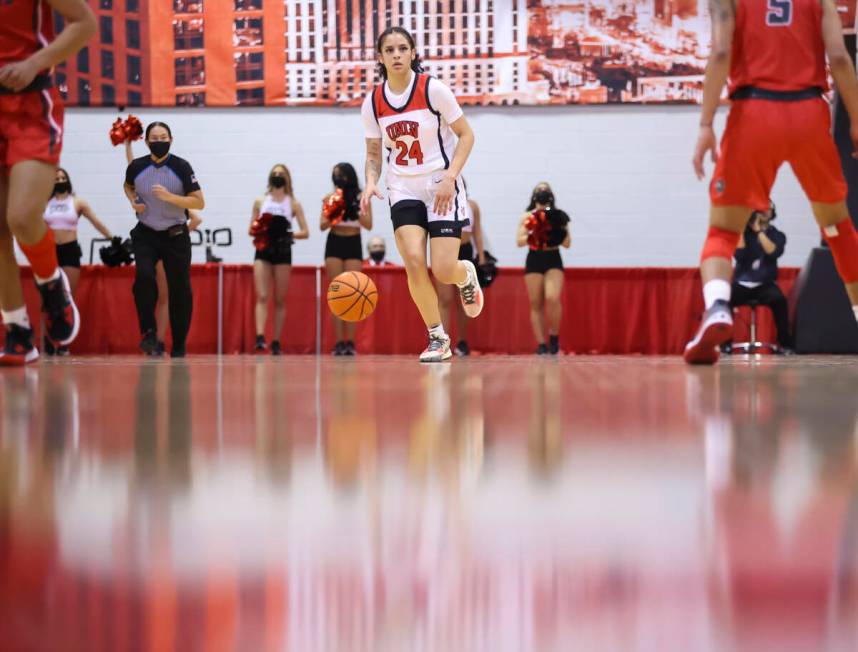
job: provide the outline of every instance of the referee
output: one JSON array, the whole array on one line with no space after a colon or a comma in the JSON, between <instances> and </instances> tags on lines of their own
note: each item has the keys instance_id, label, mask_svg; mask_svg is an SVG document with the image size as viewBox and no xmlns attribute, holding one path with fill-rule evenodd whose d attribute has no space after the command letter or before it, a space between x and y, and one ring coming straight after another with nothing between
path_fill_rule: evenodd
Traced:
<instances>
[{"instance_id":1,"label":"referee","mask_svg":"<svg viewBox=\"0 0 858 652\"><path fill-rule=\"evenodd\" d=\"M145 140L152 154L132 160L127 169L124 190L139 220L131 235L136 264L136 274L133 290L142 337L141 348L147 355L158 355L155 310L158 295L155 270L158 260L163 261L168 288L170 322L173 340L171 357L184 357L186 340L192 316L193 302L190 280L191 244L187 224L187 210L201 210L204 206L203 195L190 164L185 160L169 153L172 137L169 126L162 122L153 122L146 127Z\"/></svg>"}]
</instances>

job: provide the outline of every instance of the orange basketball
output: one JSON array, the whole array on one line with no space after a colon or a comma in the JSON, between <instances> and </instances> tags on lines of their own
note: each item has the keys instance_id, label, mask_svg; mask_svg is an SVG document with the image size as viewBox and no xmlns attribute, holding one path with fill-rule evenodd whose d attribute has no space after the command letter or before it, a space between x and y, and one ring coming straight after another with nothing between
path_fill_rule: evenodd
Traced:
<instances>
[{"instance_id":1,"label":"orange basketball","mask_svg":"<svg viewBox=\"0 0 858 652\"><path fill-rule=\"evenodd\" d=\"M342 320L352 322L360 321L370 316L376 307L378 296L378 292L374 283L368 276L361 272L348 271L341 274L334 279L329 286L327 293L327 302L332 313Z\"/></svg>"}]
</instances>

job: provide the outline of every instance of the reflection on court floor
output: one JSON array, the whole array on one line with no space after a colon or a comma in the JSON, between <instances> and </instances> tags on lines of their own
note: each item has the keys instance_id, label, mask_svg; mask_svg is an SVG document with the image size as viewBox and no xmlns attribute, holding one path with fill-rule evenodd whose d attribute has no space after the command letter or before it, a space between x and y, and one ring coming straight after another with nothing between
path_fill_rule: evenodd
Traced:
<instances>
[{"instance_id":1,"label":"reflection on court floor","mask_svg":"<svg viewBox=\"0 0 858 652\"><path fill-rule=\"evenodd\" d=\"M5 651L54 650L369 650L854 650L858 644L858 503L856 490L858 365L848 358L731 359L716 369L687 368L678 358L482 358L421 367L410 358L364 357L345 359L235 357L153 362L136 358L65 360L0 373L0 612Z\"/></svg>"}]
</instances>

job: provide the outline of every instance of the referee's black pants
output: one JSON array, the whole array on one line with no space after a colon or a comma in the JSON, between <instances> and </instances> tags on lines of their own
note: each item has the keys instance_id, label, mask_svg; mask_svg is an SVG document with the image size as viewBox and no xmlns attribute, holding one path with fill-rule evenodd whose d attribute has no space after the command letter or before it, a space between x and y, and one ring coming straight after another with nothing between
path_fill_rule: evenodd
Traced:
<instances>
[{"instance_id":1,"label":"referee's black pants","mask_svg":"<svg viewBox=\"0 0 858 652\"><path fill-rule=\"evenodd\" d=\"M159 259L163 262L169 294L169 312L173 343L173 350L184 350L193 310L193 298L190 280L191 242L187 226L176 227L166 231L157 231L139 223L131 232L136 269L133 291L141 333L145 335L149 331L156 332L155 312L158 296L155 267Z\"/></svg>"}]
</instances>

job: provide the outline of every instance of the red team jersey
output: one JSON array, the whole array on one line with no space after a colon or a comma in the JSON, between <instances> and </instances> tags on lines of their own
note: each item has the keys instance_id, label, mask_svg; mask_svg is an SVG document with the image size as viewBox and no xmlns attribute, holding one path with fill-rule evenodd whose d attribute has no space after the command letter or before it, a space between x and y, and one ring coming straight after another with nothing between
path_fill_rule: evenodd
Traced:
<instances>
[{"instance_id":1,"label":"red team jersey","mask_svg":"<svg viewBox=\"0 0 858 652\"><path fill-rule=\"evenodd\" d=\"M23 61L38 50L51 42L54 37L52 9L48 3L41 0L0 0L0 67L8 63Z\"/></svg>"},{"instance_id":2,"label":"red team jersey","mask_svg":"<svg viewBox=\"0 0 858 652\"><path fill-rule=\"evenodd\" d=\"M739 89L751 87L772 92L769 98L734 99L720 145L720 154L710 186L710 199L714 205L747 207L765 211L769 205L769 196L779 168L785 161L790 164L805 193L812 202L833 203L845 200L847 188L841 169L839 156L831 135L830 107L820 94L827 89L826 53L822 33L822 8L820 0L737 0L729 85L731 96ZM777 93L806 91L799 97L785 97Z\"/></svg>"},{"instance_id":3,"label":"red team jersey","mask_svg":"<svg viewBox=\"0 0 858 652\"><path fill-rule=\"evenodd\" d=\"M63 108L61 98L55 88L50 88L49 71L41 72L29 89L17 93L0 86L0 170L8 169L19 162L33 160L54 164L58 163L61 150L63 130ZM48 45L54 38L52 7L43 0L0 0L0 67L25 60L40 49Z\"/></svg>"},{"instance_id":4,"label":"red team jersey","mask_svg":"<svg viewBox=\"0 0 858 652\"><path fill-rule=\"evenodd\" d=\"M730 74L730 93L740 87L747 86L779 91L791 91L817 87L828 90L825 51L822 35L822 8L820 0L737 0Z\"/></svg>"}]
</instances>

